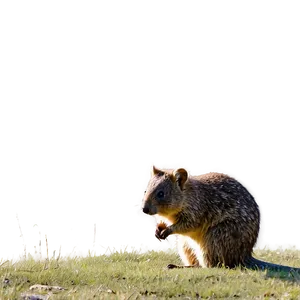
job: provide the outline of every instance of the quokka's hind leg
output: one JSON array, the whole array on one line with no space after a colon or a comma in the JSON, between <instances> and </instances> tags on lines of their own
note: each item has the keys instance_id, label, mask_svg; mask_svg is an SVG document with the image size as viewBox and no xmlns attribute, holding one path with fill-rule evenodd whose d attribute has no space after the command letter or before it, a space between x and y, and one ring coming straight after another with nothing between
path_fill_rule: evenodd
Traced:
<instances>
[{"instance_id":1,"label":"quokka's hind leg","mask_svg":"<svg viewBox=\"0 0 300 300\"><path fill-rule=\"evenodd\" d=\"M189 246L187 242L183 239L179 239L178 242L178 251L181 258L184 264L183 266L181 265L170 264L166 267L170 269L179 268L193 268L200 267L199 261L196 254L194 249Z\"/></svg>"},{"instance_id":2,"label":"quokka's hind leg","mask_svg":"<svg viewBox=\"0 0 300 300\"><path fill-rule=\"evenodd\" d=\"M197 265L183 266L180 265L171 264L167 265L168 270L169 269L180 268L197 268L201 266Z\"/></svg>"}]
</instances>

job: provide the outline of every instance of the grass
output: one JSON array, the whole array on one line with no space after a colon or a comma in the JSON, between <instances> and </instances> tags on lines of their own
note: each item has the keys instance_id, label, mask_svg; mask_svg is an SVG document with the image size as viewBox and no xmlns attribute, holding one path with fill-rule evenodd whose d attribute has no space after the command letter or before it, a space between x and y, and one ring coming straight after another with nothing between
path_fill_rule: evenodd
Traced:
<instances>
[{"instance_id":1,"label":"grass","mask_svg":"<svg viewBox=\"0 0 300 300\"><path fill-rule=\"evenodd\" d=\"M177 254L169 252L153 252L143 253L116 252L109 255L67 258L48 259L37 261L31 258L24 259L16 262L6 261L0 261L0 299L133 299L164 299L168 298L195 299L300 299L300 276L296 274L287 274L245 270L238 269L232 270L224 268L202 269L179 269L167 270L166 265L170 263L180 264ZM260 250L255 253L257 257L265 260L292 266L300 266L300 251L295 250L277 251ZM47 286L52 286L51 290L29 289L36 284ZM65 290L58 290L54 286L59 286Z\"/></svg>"}]
</instances>

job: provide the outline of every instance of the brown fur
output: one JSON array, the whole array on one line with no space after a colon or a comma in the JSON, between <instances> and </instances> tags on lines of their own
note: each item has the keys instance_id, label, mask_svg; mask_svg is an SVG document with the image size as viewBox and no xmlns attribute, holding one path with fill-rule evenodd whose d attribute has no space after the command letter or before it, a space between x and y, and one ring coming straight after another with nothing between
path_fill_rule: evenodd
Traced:
<instances>
[{"instance_id":1,"label":"brown fur","mask_svg":"<svg viewBox=\"0 0 300 300\"><path fill-rule=\"evenodd\" d=\"M185 261L187 266L196 266L211 267L224 266L232 268L240 265L246 267L263 269L268 268L291 268L262 262L252 257L252 252L258 236L260 221L260 214L258 206L252 196L243 185L233 178L219 173L211 173L199 176L188 176L185 169L171 170L161 170L153 167L152 174L143 201L143 212L150 215L159 215L166 218L170 223L170 227L163 223L158 224L155 235L159 239L165 239L171 234L178 234L182 240L179 251L183 261ZM170 265L171 269L176 266Z\"/></svg>"}]
</instances>

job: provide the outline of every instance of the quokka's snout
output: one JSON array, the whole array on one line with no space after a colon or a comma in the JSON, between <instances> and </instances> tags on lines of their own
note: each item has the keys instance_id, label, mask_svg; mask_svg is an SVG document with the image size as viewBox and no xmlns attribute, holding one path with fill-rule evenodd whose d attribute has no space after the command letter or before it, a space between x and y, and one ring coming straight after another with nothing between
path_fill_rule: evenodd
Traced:
<instances>
[{"instance_id":1,"label":"quokka's snout","mask_svg":"<svg viewBox=\"0 0 300 300\"><path fill-rule=\"evenodd\" d=\"M154 215L157 214L157 208L149 203L150 202L146 202L146 204L145 202L142 208L142 211L146 214L150 215Z\"/></svg>"}]
</instances>

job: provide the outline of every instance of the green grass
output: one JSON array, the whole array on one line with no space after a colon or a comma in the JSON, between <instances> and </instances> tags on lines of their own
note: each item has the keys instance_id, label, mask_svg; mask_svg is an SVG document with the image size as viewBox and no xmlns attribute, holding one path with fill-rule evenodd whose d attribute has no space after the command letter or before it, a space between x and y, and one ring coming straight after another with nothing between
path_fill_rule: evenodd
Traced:
<instances>
[{"instance_id":1,"label":"green grass","mask_svg":"<svg viewBox=\"0 0 300 300\"><path fill-rule=\"evenodd\" d=\"M287 274L245 270L238 269L232 270L224 268L202 269L179 269L167 270L166 265L170 263L180 264L179 258L175 253L157 252L152 251L144 254L124 252L98 256L53 259L49 261L36 261L30 258L13 263L12 261L0 262L0 299L47 299L47 295L52 299L160 299L170 298L193 299L300 299L300 276L296 274ZM280 251L256 250L256 257L269 261L294 266L300 266L300 251L294 250ZM36 284L65 287L64 291L50 291L30 290L31 286ZM39 298L29 297L31 294L40 295Z\"/></svg>"}]
</instances>

